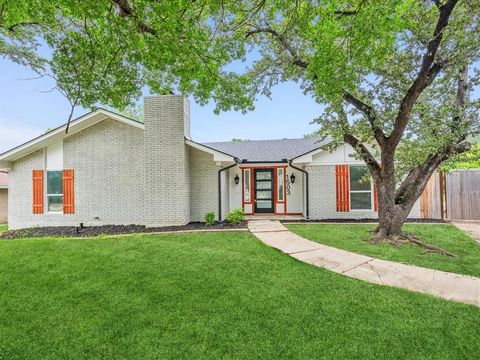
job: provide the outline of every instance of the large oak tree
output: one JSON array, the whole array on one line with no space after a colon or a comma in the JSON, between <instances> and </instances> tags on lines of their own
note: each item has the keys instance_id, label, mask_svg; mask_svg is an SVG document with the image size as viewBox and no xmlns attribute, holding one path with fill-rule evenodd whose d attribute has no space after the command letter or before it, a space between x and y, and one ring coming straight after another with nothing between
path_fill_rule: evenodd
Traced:
<instances>
[{"instance_id":1,"label":"large oak tree","mask_svg":"<svg viewBox=\"0 0 480 360\"><path fill-rule=\"evenodd\" d=\"M251 110L258 94L270 95L272 87L281 82L298 82L300 90L327 107L316 121L320 126L320 134L333 138L331 148L347 142L365 162L377 187L379 206L379 222L376 238L396 241L402 234L402 225L435 169L450 157L469 150L468 136L479 131L479 99L470 95L479 82L480 32L480 0L309 0L222 0L182 0L148 1L144 0L82 1L67 0L51 1L4 0L0 8L0 54L55 78L59 90L75 105L92 106L99 103L122 108L139 96L142 85L148 85L154 93L178 92L192 95L200 104L214 99L218 111L230 109ZM38 56L39 38L54 51L51 60ZM247 69L241 73L226 70L226 65L239 60L247 62Z\"/></svg>"}]
</instances>

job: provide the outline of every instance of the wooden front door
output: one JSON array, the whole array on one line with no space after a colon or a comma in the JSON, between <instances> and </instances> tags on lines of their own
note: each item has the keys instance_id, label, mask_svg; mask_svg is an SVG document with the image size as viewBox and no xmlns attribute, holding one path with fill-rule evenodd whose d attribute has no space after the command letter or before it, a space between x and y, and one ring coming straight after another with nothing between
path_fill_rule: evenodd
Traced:
<instances>
[{"instance_id":1,"label":"wooden front door","mask_svg":"<svg viewBox=\"0 0 480 360\"><path fill-rule=\"evenodd\" d=\"M254 209L255 213L274 213L274 192L273 169L255 169L254 174L254 182L255 200Z\"/></svg>"}]
</instances>

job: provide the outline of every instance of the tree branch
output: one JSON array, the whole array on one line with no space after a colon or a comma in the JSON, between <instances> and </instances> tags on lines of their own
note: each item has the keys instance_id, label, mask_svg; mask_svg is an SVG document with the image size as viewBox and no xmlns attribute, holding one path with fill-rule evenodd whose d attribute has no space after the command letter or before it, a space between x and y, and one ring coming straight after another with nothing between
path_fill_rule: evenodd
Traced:
<instances>
[{"instance_id":1,"label":"tree branch","mask_svg":"<svg viewBox=\"0 0 480 360\"><path fill-rule=\"evenodd\" d=\"M354 16L358 14L358 11L354 10L347 10L343 11L341 10L338 10L334 11L335 16L336 15L345 16Z\"/></svg>"},{"instance_id":2,"label":"tree branch","mask_svg":"<svg viewBox=\"0 0 480 360\"><path fill-rule=\"evenodd\" d=\"M440 164L452 156L466 152L471 149L471 144L468 142L463 142L456 145L449 145L434 155L430 155L425 161L424 163L412 169L397 190L395 194L395 203L401 205L408 202L410 200L416 200L422 193L429 179Z\"/></svg>"},{"instance_id":3,"label":"tree branch","mask_svg":"<svg viewBox=\"0 0 480 360\"><path fill-rule=\"evenodd\" d=\"M257 28L246 33L246 39L254 34L265 33L269 34L275 37L283 47L291 56L293 59L293 64L298 66L304 69L306 69L308 65L308 62L304 61L299 55L297 51L288 41L284 36L277 31L269 27L265 28Z\"/></svg>"},{"instance_id":4,"label":"tree branch","mask_svg":"<svg viewBox=\"0 0 480 360\"><path fill-rule=\"evenodd\" d=\"M34 25L40 25L40 23L36 22L20 22L15 24L14 24L7 27L0 23L0 27L5 28L9 31L12 32L14 32L17 27L31 26Z\"/></svg>"},{"instance_id":5,"label":"tree branch","mask_svg":"<svg viewBox=\"0 0 480 360\"><path fill-rule=\"evenodd\" d=\"M376 179L380 176L380 166L375 158L364 144L357 138L351 133L350 125L348 123L347 116L343 108L341 105L338 111L339 119L341 126L343 134L343 140L351 146L358 154L363 160L366 164L369 170L371 175Z\"/></svg>"},{"instance_id":6,"label":"tree branch","mask_svg":"<svg viewBox=\"0 0 480 360\"><path fill-rule=\"evenodd\" d=\"M439 7L440 12L432 38L427 45L422 61L421 66L416 78L406 93L400 105L399 111L395 120L394 128L391 134L388 138L389 145L394 148L398 145L403 135L405 129L409 121L413 107L418 98L425 88L431 84L442 68L442 64L438 63L434 64L434 60L442 40L443 36L443 31L448 24L449 19L458 1L459 0L448 0L445 4Z\"/></svg>"},{"instance_id":7,"label":"tree branch","mask_svg":"<svg viewBox=\"0 0 480 360\"><path fill-rule=\"evenodd\" d=\"M373 107L367 104L344 89L344 100L353 106L358 110L364 114L370 124L375 138L380 146L384 144L386 137L382 129L378 127L376 123L377 115Z\"/></svg>"},{"instance_id":8,"label":"tree branch","mask_svg":"<svg viewBox=\"0 0 480 360\"><path fill-rule=\"evenodd\" d=\"M455 105L462 109L464 108L465 104L468 87L467 84L468 70L468 66L464 66L459 72L459 77L457 85L457 89Z\"/></svg>"},{"instance_id":9,"label":"tree branch","mask_svg":"<svg viewBox=\"0 0 480 360\"><path fill-rule=\"evenodd\" d=\"M133 10L131 6L128 1L129 0L111 0L118 6L119 10L119 15L122 17L132 17L137 21L137 25L140 30L144 33L149 33L152 35L157 36L157 31L143 22L139 20L137 16L135 15Z\"/></svg>"},{"instance_id":10,"label":"tree branch","mask_svg":"<svg viewBox=\"0 0 480 360\"><path fill-rule=\"evenodd\" d=\"M395 195L395 203L405 201L414 197L415 199L419 197L423 191L426 184L435 170L437 169L440 164L452 156L469 151L471 148L471 144L465 141L467 134L459 134L457 140L457 144L447 146L436 153L436 154L428 156L424 163L412 169L398 189ZM462 117L461 114L465 105L468 87L467 88L468 71L468 67L464 66L460 69L457 87L456 99L455 103L458 108L459 113L454 116L453 121L456 122L460 121Z\"/></svg>"}]
</instances>

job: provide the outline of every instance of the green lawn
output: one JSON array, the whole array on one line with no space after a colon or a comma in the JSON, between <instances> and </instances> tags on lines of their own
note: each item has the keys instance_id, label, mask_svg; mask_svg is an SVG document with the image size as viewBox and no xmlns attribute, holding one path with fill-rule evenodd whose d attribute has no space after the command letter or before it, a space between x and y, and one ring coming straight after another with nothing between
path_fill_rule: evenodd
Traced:
<instances>
[{"instance_id":1,"label":"green lawn","mask_svg":"<svg viewBox=\"0 0 480 360\"><path fill-rule=\"evenodd\" d=\"M399 289L384 287L349 278L300 262L262 244L250 234L233 232L172 235L134 235L125 237L86 239L37 239L0 241L0 359L76 359L87 358L162 359L223 358L239 359L266 358L360 358L365 359L402 358L476 358L480 352L480 308L443 300Z\"/></svg>"},{"instance_id":2,"label":"green lawn","mask_svg":"<svg viewBox=\"0 0 480 360\"><path fill-rule=\"evenodd\" d=\"M4 225L0 225L0 233L8 230L8 227L5 223Z\"/></svg>"},{"instance_id":3,"label":"green lawn","mask_svg":"<svg viewBox=\"0 0 480 360\"><path fill-rule=\"evenodd\" d=\"M434 253L428 253L424 255L419 255L425 250L415 245L407 244L397 247L387 244L373 244L368 241L372 236L371 230L376 226L372 224L292 224L287 226L290 230L306 238L320 243L382 259L402 262L445 271L476 276L480 276L480 246L470 237L452 225L444 224L406 224L403 230L415 233L419 239L427 243L441 247L456 255L454 258Z\"/></svg>"}]
</instances>

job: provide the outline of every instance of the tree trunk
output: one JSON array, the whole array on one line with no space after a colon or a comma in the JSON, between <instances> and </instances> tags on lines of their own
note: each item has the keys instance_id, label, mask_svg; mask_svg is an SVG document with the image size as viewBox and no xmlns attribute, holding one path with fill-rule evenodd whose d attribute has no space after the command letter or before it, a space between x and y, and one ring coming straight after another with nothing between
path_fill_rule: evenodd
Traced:
<instances>
[{"instance_id":1,"label":"tree trunk","mask_svg":"<svg viewBox=\"0 0 480 360\"><path fill-rule=\"evenodd\" d=\"M379 202L378 214L379 218L379 223L377 229L375 230L376 234L373 240L376 241L381 241L386 239L396 241L403 235L402 228L410 212L413 205L405 207L400 205L392 205L390 199L380 199L380 195L378 198Z\"/></svg>"},{"instance_id":2,"label":"tree trunk","mask_svg":"<svg viewBox=\"0 0 480 360\"><path fill-rule=\"evenodd\" d=\"M394 241L398 240L403 235L402 230L403 225L407 218L417 198L410 197L400 204L396 202L396 183L395 174L394 155L386 153L382 158L382 166L379 178L375 179L377 189L378 215L379 224L375 230L376 234L372 241L381 241L386 239Z\"/></svg>"}]
</instances>

